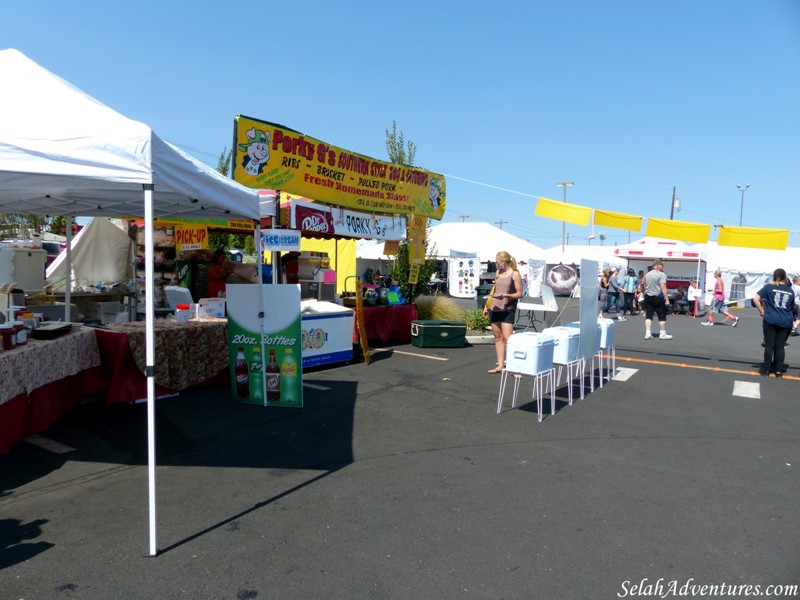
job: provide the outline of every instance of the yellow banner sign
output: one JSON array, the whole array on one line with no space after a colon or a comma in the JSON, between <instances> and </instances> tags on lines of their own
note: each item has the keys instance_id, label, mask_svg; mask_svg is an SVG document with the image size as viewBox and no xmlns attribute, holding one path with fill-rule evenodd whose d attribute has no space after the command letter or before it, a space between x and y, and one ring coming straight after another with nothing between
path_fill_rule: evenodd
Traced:
<instances>
[{"instance_id":1,"label":"yellow banner sign","mask_svg":"<svg viewBox=\"0 0 800 600\"><path fill-rule=\"evenodd\" d=\"M175 242L178 251L208 249L208 229L203 225L179 224L175 226Z\"/></svg>"},{"instance_id":2,"label":"yellow banner sign","mask_svg":"<svg viewBox=\"0 0 800 600\"><path fill-rule=\"evenodd\" d=\"M445 180L443 175L412 167L401 166L371 158L336 147L286 128L240 115L235 118L236 142L234 150L234 179L243 185L258 189L277 189L329 204L363 211L407 214L411 213L438 220L443 217L446 205Z\"/></svg>"}]
</instances>

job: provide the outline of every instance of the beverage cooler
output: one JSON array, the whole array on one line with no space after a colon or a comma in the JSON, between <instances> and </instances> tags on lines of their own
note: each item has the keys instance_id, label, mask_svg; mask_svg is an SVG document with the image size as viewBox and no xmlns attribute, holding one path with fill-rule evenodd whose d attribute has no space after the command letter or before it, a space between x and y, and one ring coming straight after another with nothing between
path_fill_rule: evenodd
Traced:
<instances>
[{"instance_id":1,"label":"beverage cooler","mask_svg":"<svg viewBox=\"0 0 800 600\"><path fill-rule=\"evenodd\" d=\"M208 269L209 263L204 261L188 260L177 260L177 273L180 286L189 289L195 304L201 298L207 298L209 286Z\"/></svg>"},{"instance_id":2,"label":"beverage cooler","mask_svg":"<svg viewBox=\"0 0 800 600\"><path fill-rule=\"evenodd\" d=\"M1 247L0 252L0 284L14 284L15 288L28 292L41 291L44 287L47 252L41 249L8 247Z\"/></svg>"},{"instance_id":3,"label":"beverage cooler","mask_svg":"<svg viewBox=\"0 0 800 600\"><path fill-rule=\"evenodd\" d=\"M301 302L301 351L303 368L348 361L353 358L353 341L355 310L332 303L306 300Z\"/></svg>"}]
</instances>

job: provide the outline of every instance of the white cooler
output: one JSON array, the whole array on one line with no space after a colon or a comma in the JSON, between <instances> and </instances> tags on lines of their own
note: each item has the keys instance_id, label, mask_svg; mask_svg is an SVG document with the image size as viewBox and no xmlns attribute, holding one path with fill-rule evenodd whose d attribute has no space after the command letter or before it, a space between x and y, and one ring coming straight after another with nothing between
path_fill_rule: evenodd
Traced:
<instances>
[{"instance_id":1,"label":"white cooler","mask_svg":"<svg viewBox=\"0 0 800 600\"><path fill-rule=\"evenodd\" d=\"M601 348L607 347L603 345L604 331L602 324L600 323L600 319L598 319L597 327L597 331L596 342L595 346L592 350L592 353L596 353L600 352ZM575 328L580 330L580 321L569 322L567 326L571 328ZM602 319L606 321L611 321L612 325L612 333L613 331L613 322L609 319Z\"/></svg>"},{"instance_id":2,"label":"white cooler","mask_svg":"<svg viewBox=\"0 0 800 600\"><path fill-rule=\"evenodd\" d=\"M506 370L510 372L531 375L537 375L553 368L554 338L544 332L523 332L512 334L508 340L506 350Z\"/></svg>"},{"instance_id":3,"label":"white cooler","mask_svg":"<svg viewBox=\"0 0 800 600\"><path fill-rule=\"evenodd\" d=\"M614 319L598 318L598 323L602 327L601 336L600 347L604 349L613 348L615 344L614 341Z\"/></svg>"},{"instance_id":4,"label":"white cooler","mask_svg":"<svg viewBox=\"0 0 800 600\"><path fill-rule=\"evenodd\" d=\"M557 364L565 364L571 362L576 361L578 357L578 346L580 335L580 330L576 328L565 326L545 328L542 333L553 337L556 343L553 355L553 362Z\"/></svg>"}]
</instances>

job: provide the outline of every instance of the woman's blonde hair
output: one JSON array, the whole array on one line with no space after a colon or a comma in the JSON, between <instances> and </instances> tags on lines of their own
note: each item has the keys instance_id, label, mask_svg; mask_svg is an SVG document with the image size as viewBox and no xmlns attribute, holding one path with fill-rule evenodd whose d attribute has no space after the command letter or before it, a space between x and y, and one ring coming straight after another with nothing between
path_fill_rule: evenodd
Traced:
<instances>
[{"instance_id":1,"label":"woman's blonde hair","mask_svg":"<svg viewBox=\"0 0 800 600\"><path fill-rule=\"evenodd\" d=\"M512 270L518 270L517 265L515 258L510 255L507 251L500 251L496 253L496 258L498 262L503 261L507 261L510 265Z\"/></svg>"},{"instance_id":2,"label":"woman's blonde hair","mask_svg":"<svg viewBox=\"0 0 800 600\"><path fill-rule=\"evenodd\" d=\"M722 276L721 275L721 271L719 270L715 270L714 275L716 277Z\"/></svg>"}]
</instances>

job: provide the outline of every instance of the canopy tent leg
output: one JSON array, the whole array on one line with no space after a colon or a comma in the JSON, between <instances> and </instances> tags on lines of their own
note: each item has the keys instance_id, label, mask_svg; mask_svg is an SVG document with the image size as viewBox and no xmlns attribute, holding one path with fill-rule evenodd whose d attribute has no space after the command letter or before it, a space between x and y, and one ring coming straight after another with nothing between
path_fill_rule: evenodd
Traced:
<instances>
[{"instance_id":1,"label":"canopy tent leg","mask_svg":"<svg viewBox=\"0 0 800 600\"><path fill-rule=\"evenodd\" d=\"M148 482L149 548L149 556L157 556L156 516L155 443L155 366L154 309L154 247L153 224L153 184L144 184L145 258L145 304L146 336L145 371L147 391L148 464Z\"/></svg>"}]
</instances>

